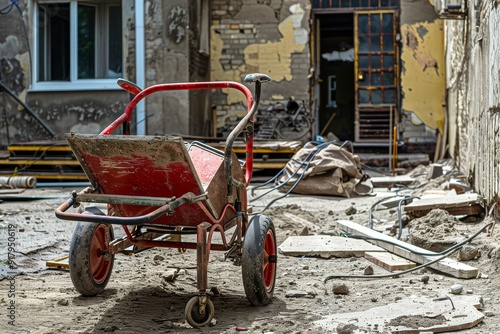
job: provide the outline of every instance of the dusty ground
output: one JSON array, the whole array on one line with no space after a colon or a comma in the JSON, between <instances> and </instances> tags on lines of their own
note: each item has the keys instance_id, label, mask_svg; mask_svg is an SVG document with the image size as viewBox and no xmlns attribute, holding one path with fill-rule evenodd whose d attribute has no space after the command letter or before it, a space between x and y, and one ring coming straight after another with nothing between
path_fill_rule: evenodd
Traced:
<instances>
[{"instance_id":1,"label":"dusty ground","mask_svg":"<svg viewBox=\"0 0 500 334\"><path fill-rule=\"evenodd\" d=\"M479 268L483 278L459 279L431 270L420 270L393 278L373 279L343 278L322 283L325 277L339 274L362 275L366 267L371 266L376 274L389 273L363 258L326 258L279 256L274 302L265 307L252 307L247 300L242 285L241 268L224 259L223 252L212 252L208 273L215 311L215 317L211 325L200 329L193 329L186 322L184 316L185 305L196 292L196 272L195 251L180 253L175 249L153 249L131 256L118 254L108 287L103 294L93 298L83 298L74 290L68 271L47 269L44 262L67 255L74 223L55 219L54 210L69 194L71 189L58 189L46 188L28 192L46 196L41 200L5 201L0 204L0 269L0 333L98 333L105 332L128 333L232 333L239 331L253 333L310 333L356 332L355 327L337 326L322 326L317 321L334 314L366 310L393 303L401 299L423 297L436 298L450 294L450 287L458 283L463 286L463 294L482 296L484 319L472 329L461 331L465 333L496 333L500 327L500 298L498 270L500 253L497 228L492 236L482 233L468 245L477 254L467 264ZM341 198L291 195L274 203L266 212L274 221L279 245L290 236L308 234L339 235L336 220L349 220L366 225L368 221L368 210L377 200L395 194L387 189L377 189L376 195L349 199ZM461 240L492 220L489 216L482 222L464 222L444 212L434 212L431 218L421 218L416 228L413 221L409 223L416 237L419 233L437 239L445 237ZM446 189L448 179L444 177L428 182L425 167L413 172L420 187L412 191L419 196L425 189ZM374 212L375 226L391 225L398 217L393 209ZM9 249L7 243L9 230L14 232L17 270L9 270L6 260ZM283 194L273 192L253 203L256 212L261 210L268 202ZM332 287L344 283L349 290L348 294L334 294ZM180 271L175 281L166 281L165 276L172 268ZM425 276L429 277L427 284L421 279ZM300 218L290 220L290 214Z\"/></svg>"}]
</instances>

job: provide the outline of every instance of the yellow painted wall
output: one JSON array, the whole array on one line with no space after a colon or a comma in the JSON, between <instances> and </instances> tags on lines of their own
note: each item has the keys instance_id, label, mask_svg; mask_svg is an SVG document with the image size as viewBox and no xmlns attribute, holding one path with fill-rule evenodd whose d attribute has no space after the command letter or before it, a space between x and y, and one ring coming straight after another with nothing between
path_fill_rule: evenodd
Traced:
<instances>
[{"instance_id":1,"label":"yellow painted wall","mask_svg":"<svg viewBox=\"0 0 500 334\"><path fill-rule=\"evenodd\" d=\"M438 19L431 22L427 21L411 24L402 24L401 29L402 45L401 62L402 68L401 73L402 107L404 111L415 113L411 120L417 123L421 121L430 128L437 129L442 133L444 129L444 115L443 106L445 102L445 86L446 82L444 44L443 21Z\"/></svg>"},{"instance_id":2,"label":"yellow painted wall","mask_svg":"<svg viewBox=\"0 0 500 334\"><path fill-rule=\"evenodd\" d=\"M215 30L222 28L219 26L212 26L211 41L211 80L216 81L235 81L239 82L245 74L258 72L269 74L274 82L279 82L283 80L291 81L293 79L291 71L292 53L299 53L305 50L308 39L308 32L301 25L305 12L300 4L295 4L289 7L290 15L278 24L278 29L283 37L277 41L261 40L260 43L250 44L245 47L244 52L244 63L236 69L229 70L225 70L219 61L222 56L222 51L224 47L224 42L220 36ZM228 89L223 92L227 94L227 100L228 104L241 102L246 103L244 96L233 89ZM238 36L238 30L234 29L234 37Z\"/></svg>"}]
</instances>

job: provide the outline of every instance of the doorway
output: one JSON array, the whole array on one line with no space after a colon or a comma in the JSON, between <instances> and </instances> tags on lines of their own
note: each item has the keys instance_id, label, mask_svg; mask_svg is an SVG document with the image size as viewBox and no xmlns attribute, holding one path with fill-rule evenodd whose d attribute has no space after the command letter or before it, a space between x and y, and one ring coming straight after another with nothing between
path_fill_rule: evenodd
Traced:
<instances>
[{"instance_id":1,"label":"doorway","mask_svg":"<svg viewBox=\"0 0 500 334\"><path fill-rule=\"evenodd\" d=\"M330 12L315 16L315 69L317 73L315 87L315 110L318 122L316 126L317 134L327 139L349 140L358 143L389 143L398 120L399 91L397 29L396 10L361 10Z\"/></svg>"},{"instance_id":2,"label":"doorway","mask_svg":"<svg viewBox=\"0 0 500 334\"><path fill-rule=\"evenodd\" d=\"M354 36L354 15L351 13L319 15L319 44L318 53L320 72L318 83L319 92L318 115L320 135L330 139L332 135L343 141L347 140L354 141L355 136L354 129L355 113L354 104L355 100Z\"/></svg>"}]
</instances>

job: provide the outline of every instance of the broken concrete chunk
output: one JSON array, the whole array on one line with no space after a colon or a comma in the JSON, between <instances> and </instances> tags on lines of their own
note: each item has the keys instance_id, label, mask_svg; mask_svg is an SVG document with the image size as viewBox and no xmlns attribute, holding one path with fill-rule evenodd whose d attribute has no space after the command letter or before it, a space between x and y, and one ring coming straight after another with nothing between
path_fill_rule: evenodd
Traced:
<instances>
[{"instance_id":1,"label":"broken concrete chunk","mask_svg":"<svg viewBox=\"0 0 500 334\"><path fill-rule=\"evenodd\" d=\"M451 293L457 295L462 294L460 293L464 290L463 289L462 285L458 284L454 284L456 285L451 286L450 291L451 289Z\"/></svg>"},{"instance_id":2,"label":"broken concrete chunk","mask_svg":"<svg viewBox=\"0 0 500 334\"><path fill-rule=\"evenodd\" d=\"M332 292L335 294L344 295L348 295L349 293L349 288L344 284L337 284L339 285L334 285L332 288Z\"/></svg>"}]
</instances>

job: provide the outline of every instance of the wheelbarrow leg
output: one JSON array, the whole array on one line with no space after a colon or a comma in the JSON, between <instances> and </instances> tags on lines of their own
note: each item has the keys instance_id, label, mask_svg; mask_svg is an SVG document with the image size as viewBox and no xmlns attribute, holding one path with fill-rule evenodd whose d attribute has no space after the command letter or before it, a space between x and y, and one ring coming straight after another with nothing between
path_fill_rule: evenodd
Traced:
<instances>
[{"instance_id":1,"label":"wheelbarrow leg","mask_svg":"<svg viewBox=\"0 0 500 334\"><path fill-rule=\"evenodd\" d=\"M208 283L208 276L207 272L208 268L208 259L209 251L207 247L207 233L208 229L211 225L208 223L202 223L197 226L197 287L200 293L204 294L207 289Z\"/></svg>"},{"instance_id":2,"label":"wheelbarrow leg","mask_svg":"<svg viewBox=\"0 0 500 334\"><path fill-rule=\"evenodd\" d=\"M197 226L197 281L198 295L190 299L185 309L185 314L187 322L194 327L201 327L210 323L214 315L214 305L206 293L208 282L208 273L207 275L208 265L209 249L207 241L207 230L212 226L208 223L202 223Z\"/></svg>"}]
</instances>

